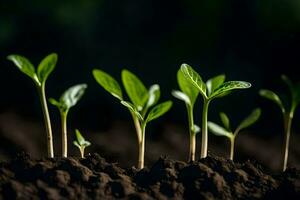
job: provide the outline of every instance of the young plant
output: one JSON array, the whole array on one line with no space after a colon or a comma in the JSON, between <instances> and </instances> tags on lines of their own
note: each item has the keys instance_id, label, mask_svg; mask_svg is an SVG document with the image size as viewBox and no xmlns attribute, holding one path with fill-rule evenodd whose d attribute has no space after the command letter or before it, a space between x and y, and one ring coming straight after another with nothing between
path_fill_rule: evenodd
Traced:
<instances>
[{"instance_id":1,"label":"young plant","mask_svg":"<svg viewBox=\"0 0 300 200\"><path fill-rule=\"evenodd\" d=\"M261 110L258 108L257 108L248 116L243 120L235 130L236 131L232 131L229 118L228 117L225 113L221 112L220 115L220 117L224 127L221 126L215 123L209 121L208 123L208 127L209 131L218 136L223 136L227 137L230 141L230 147L231 145L230 152L230 158L232 161L234 157L234 153L235 139L238 134L241 130L246 128L250 126L256 122L259 118L261 114Z\"/></svg>"},{"instance_id":2,"label":"young plant","mask_svg":"<svg viewBox=\"0 0 300 200\"><path fill-rule=\"evenodd\" d=\"M57 61L57 54L53 53L44 58L39 64L37 68L37 70L34 66L28 59L22 56L18 55L8 55L7 59L13 62L19 69L22 72L33 80L37 88L38 93L40 98L41 105L43 113L47 136L47 153L48 157L52 158L54 157L53 144L53 140L51 124L47 103L45 89L46 80L54 69L56 65Z\"/></svg>"},{"instance_id":3,"label":"young plant","mask_svg":"<svg viewBox=\"0 0 300 200\"><path fill-rule=\"evenodd\" d=\"M144 162L145 140L145 130L148 123L153 120L160 117L164 114L170 109L172 105L172 101L167 101L163 103L156 105L160 97L160 88L158 84L152 85L148 91L144 85L136 75L127 70L122 70L122 81L126 92L131 102L124 100L121 88L118 82L112 77L108 74L98 69L93 69L93 75L95 79L104 89L110 93L115 97L120 100L120 103L127 108L130 112L132 116L135 125L137 136L139 149L138 158L138 169L144 168Z\"/></svg>"},{"instance_id":4,"label":"young plant","mask_svg":"<svg viewBox=\"0 0 300 200\"><path fill-rule=\"evenodd\" d=\"M77 148L78 146L78 148L80 152L81 158L84 158L84 154L85 148L91 145L91 143L84 138L78 129L75 130L76 139L77 140L73 141L73 143Z\"/></svg>"},{"instance_id":5,"label":"young plant","mask_svg":"<svg viewBox=\"0 0 300 200\"><path fill-rule=\"evenodd\" d=\"M181 64L181 70L185 78L198 89L203 98L202 122L202 135L201 154L201 158L205 158L207 155L208 138L207 127L208 108L211 101L216 98L222 97L228 94L233 90L238 89L243 89L250 88L251 84L247 82L241 81L231 81L225 82L225 75L219 75L208 80L205 84L202 80L201 76L190 66L186 64Z\"/></svg>"},{"instance_id":6,"label":"young plant","mask_svg":"<svg viewBox=\"0 0 300 200\"><path fill-rule=\"evenodd\" d=\"M261 96L266 98L272 101L278 105L282 111L284 124L284 132L285 136L284 143L284 148L283 167L283 171L285 171L287 167L288 158L289 146L290 135L293 117L296 109L298 106L300 102L300 83L298 84L293 84L287 76L283 75L281 77L284 82L286 83L289 88L291 95L291 100L289 105L284 104L278 95L272 91L264 89L260 90L259 93Z\"/></svg>"},{"instance_id":7,"label":"young plant","mask_svg":"<svg viewBox=\"0 0 300 200\"><path fill-rule=\"evenodd\" d=\"M57 107L60 113L61 117L62 137L62 157L67 157L67 152L68 147L67 138L67 119L68 113L71 107L75 106L79 100L80 100L84 93L88 85L84 84L79 84L74 86L73 86L66 90L59 99L60 100L56 100L52 98L49 99L49 102L53 105Z\"/></svg>"},{"instance_id":8,"label":"young plant","mask_svg":"<svg viewBox=\"0 0 300 200\"><path fill-rule=\"evenodd\" d=\"M183 74L181 70L178 70L177 75L177 80L179 87L181 91L176 90L172 91L172 95L177 98L185 102L186 107L187 111L189 128L190 138L189 159L189 161L193 161L195 160L196 140L196 135L199 131L200 133L200 128L196 125L194 123L194 115L193 113L194 105L198 96L199 92L200 91L186 79Z\"/></svg>"}]
</instances>

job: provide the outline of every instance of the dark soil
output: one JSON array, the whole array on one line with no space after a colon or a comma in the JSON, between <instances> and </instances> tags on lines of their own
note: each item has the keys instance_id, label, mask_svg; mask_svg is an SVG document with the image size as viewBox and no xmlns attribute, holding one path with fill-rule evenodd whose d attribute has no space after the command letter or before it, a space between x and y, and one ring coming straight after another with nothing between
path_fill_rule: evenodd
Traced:
<instances>
[{"instance_id":1,"label":"dark soil","mask_svg":"<svg viewBox=\"0 0 300 200\"><path fill-rule=\"evenodd\" d=\"M10 162L0 164L0 199L111 199L224 199L300 199L300 171L296 169L289 169L284 173L273 175L267 173L259 164L249 161L239 164L222 158L214 157L208 157L193 163L187 163L166 158L161 158L151 167L139 171L134 168L126 169L122 169L115 163L109 163L97 154L92 154L85 159L71 158L59 158L51 159L33 160L27 155L20 155L15 159Z\"/></svg>"}]
</instances>

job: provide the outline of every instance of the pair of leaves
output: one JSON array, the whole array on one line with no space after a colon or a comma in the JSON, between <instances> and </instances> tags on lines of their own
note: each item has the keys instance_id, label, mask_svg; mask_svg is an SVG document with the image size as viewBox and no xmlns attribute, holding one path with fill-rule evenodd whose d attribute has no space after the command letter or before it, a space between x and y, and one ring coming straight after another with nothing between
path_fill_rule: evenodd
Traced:
<instances>
[{"instance_id":1,"label":"pair of leaves","mask_svg":"<svg viewBox=\"0 0 300 200\"><path fill-rule=\"evenodd\" d=\"M80 148L84 148L91 145L91 143L89 141L85 140L85 139L82 135L78 129L75 130L76 139L77 140L73 141L73 144L79 148L80 150Z\"/></svg>"},{"instance_id":2,"label":"pair of leaves","mask_svg":"<svg viewBox=\"0 0 300 200\"><path fill-rule=\"evenodd\" d=\"M150 87L149 92L144 85L137 76L127 70L123 70L122 73L122 81L126 91L133 105L137 107L140 112L144 107L149 107L155 104L159 100L160 96L160 90L159 85L154 85ZM124 101L123 97L122 90L118 82L111 76L102 70L96 69L93 70L93 75L95 79L103 88L121 101Z\"/></svg>"},{"instance_id":3,"label":"pair of leaves","mask_svg":"<svg viewBox=\"0 0 300 200\"><path fill-rule=\"evenodd\" d=\"M185 78L198 89L202 96L207 99L211 99L219 97L221 97L227 94L231 91L237 89L246 89L251 87L251 84L247 82L243 81L233 81L223 82L225 81L225 77L224 75L220 75L208 80L206 84L203 81L200 75L190 66L186 64L182 64L181 66L181 70Z\"/></svg>"},{"instance_id":4,"label":"pair of leaves","mask_svg":"<svg viewBox=\"0 0 300 200\"><path fill-rule=\"evenodd\" d=\"M145 120L146 111L151 107L155 105L158 101L160 97L160 90L159 85L156 84L151 86L148 91L139 78L128 70L122 70L122 81L125 88L126 92L130 99L132 103L124 100L121 88L119 84L113 77L99 69L93 69L93 75L96 81L107 91L120 100L122 105L126 106L130 111L142 121L148 122L159 117L169 110L172 105L172 102L168 101L160 104L151 109Z\"/></svg>"},{"instance_id":5,"label":"pair of leaves","mask_svg":"<svg viewBox=\"0 0 300 200\"><path fill-rule=\"evenodd\" d=\"M290 80L286 75L282 75L281 77L282 79L287 85L288 86L291 93L291 98L292 96L291 103L290 112L293 113L299 104L300 102L300 84L293 84ZM274 92L270 90L263 89L259 91L259 93L261 96L270 100L277 104L280 108L283 114L284 113L287 111L287 110L279 96Z\"/></svg>"},{"instance_id":6,"label":"pair of leaves","mask_svg":"<svg viewBox=\"0 0 300 200\"><path fill-rule=\"evenodd\" d=\"M212 122L208 122L208 127L211 132L218 136L224 136L230 138L234 138L241 130L246 128L254 124L259 118L261 114L261 110L258 108L257 107L254 111L241 122L234 132L231 130L230 125L230 121L228 117L225 113L221 112L220 115L221 120L224 127Z\"/></svg>"},{"instance_id":7,"label":"pair of leaves","mask_svg":"<svg viewBox=\"0 0 300 200\"><path fill-rule=\"evenodd\" d=\"M63 113L67 113L70 108L76 105L79 100L81 99L84 94L86 89L87 89L87 84L78 84L76 85L71 87L64 92L61 96L58 101L52 98L49 99L49 102L54 105Z\"/></svg>"},{"instance_id":8,"label":"pair of leaves","mask_svg":"<svg viewBox=\"0 0 300 200\"><path fill-rule=\"evenodd\" d=\"M22 56L18 55L8 55L7 59L12 61L19 69L22 72L28 76L35 81L38 85L45 84L46 81L49 76L54 69L56 65L57 61L57 54L53 53L44 58L40 63L37 68L37 71L31 62L26 58Z\"/></svg>"}]
</instances>

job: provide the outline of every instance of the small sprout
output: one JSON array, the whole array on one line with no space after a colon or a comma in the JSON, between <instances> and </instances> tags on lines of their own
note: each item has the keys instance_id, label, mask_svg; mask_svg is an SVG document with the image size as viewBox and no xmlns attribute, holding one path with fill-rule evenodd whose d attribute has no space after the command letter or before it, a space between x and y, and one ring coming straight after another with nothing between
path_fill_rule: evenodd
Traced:
<instances>
[{"instance_id":1,"label":"small sprout","mask_svg":"<svg viewBox=\"0 0 300 200\"><path fill-rule=\"evenodd\" d=\"M124 100L121 88L118 82L112 77L108 74L98 69L93 69L93 75L95 79L104 89L110 93L115 97L120 100L120 103L127 108L130 112L132 116L135 125L138 141L139 150L138 165L138 169L144 168L145 137L145 130L147 123L163 115L170 109L172 105L172 101L167 101L163 103L156 105L160 97L160 88L158 84L152 85L148 91L139 78L131 72L127 70L122 70L122 81L126 92L131 102Z\"/></svg>"},{"instance_id":2,"label":"small sprout","mask_svg":"<svg viewBox=\"0 0 300 200\"><path fill-rule=\"evenodd\" d=\"M176 90L172 91L172 95L178 99L183 101L185 103L187 111L189 128L190 138L189 160L190 161L195 161L196 141L196 135L199 131L200 133L200 128L196 125L194 123L194 119L193 108L199 93L199 90L192 84L186 79L185 79L183 74L181 70L178 70L177 75L177 80L179 87L181 91Z\"/></svg>"},{"instance_id":3,"label":"small sprout","mask_svg":"<svg viewBox=\"0 0 300 200\"><path fill-rule=\"evenodd\" d=\"M84 138L78 129L75 130L76 139L77 140L73 141L73 143L77 148L78 146L78 148L80 152L81 158L84 158L84 154L85 148L91 145L91 143Z\"/></svg>"},{"instance_id":4,"label":"small sprout","mask_svg":"<svg viewBox=\"0 0 300 200\"><path fill-rule=\"evenodd\" d=\"M291 100L289 105L283 104L283 103L280 97L274 92L269 90L263 89L259 91L259 94L263 97L268 99L272 101L279 106L283 115L284 127L284 133L285 137L284 146L283 169L283 171L285 171L287 167L288 160L289 144L292 122L296 108L297 108L300 102L300 83L298 84L293 84L287 76L283 75L281 77L282 79L287 85L290 91L291 95Z\"/></svg>"},{"instance_id":5,"label":"small sprout","mask_svg":"<svg viewBox=\"0 0 300 200\"><path fill-rule=\"evenodd\" d=\"M213 99L217 98L222 97L228 94L233 90L238 89L246 89L251 87L250 83L242 81L231 81L225 82L225 75L219 75L210 79L205 83L202 79L200 75L190 66L186 64L182 64L180 68L184 76L191 84L198 89L203 98L202 122L202 135L201 154L201 158L205 158L207 155L208 136L207 131L207 124L208 110L209 104ZM190 88L192 86L185 86Z\"/></svg>"},{"instance_id":6,"label":"small sprout","mask_svg":"<svg viewBox=\"0 0 300 200\"><path fill-rule=\"evenodd\" d=\"M220 115L220 117L224 127L221 126L215 123L209 121L208 123L208 127L209 131L218 136L223 136L227 137L230 141L231 148L230 149L230 158L232 161L234 157L234 153L235 139L238 134L241 130L246 128L250 126L256 122L259 118L261 114L261 110L258 108L256 108L248 117L247 116L233 132L231 128L230 127L230 121L228 117L225 113L221 112Z\"/></svg>"},{"instance_id":7,"label":"small sprout","mask_svg":"<svg viewBox=\"0 0 300 200\"><path fill-rule=\"evenodd\" d=\"M76 105L83 95L88 85L84 84L79 84L74 86L73 86L66 90L62 95L58 101L52 98L49 99L49 102L53 105L57 107L59 111L61 116L62 136L62 155L63 157L67 157L68 142L67 141L67 116L70 109L72 107Z\"/></svg>"},{"instance_id":8,"label":"small sprout","mask_svg":"<svg viewBox=\"0 0 300 200\"><path fill-rule=\"evenodd\" d=\"M48 157L52 158L54 157L53 144L53 140L51 124L47 103L45 89L45 84L47 79L56 66L57 60L57 54L53 53L44 58L40 63L36 69L30 61L26 58L22 56L18 55L10 55L6 58L13 62L19 69L22 72L31 78L34 82L37 88L39 95L42 108L47 135L47 149Z\"/></svg>"}]
</instances>

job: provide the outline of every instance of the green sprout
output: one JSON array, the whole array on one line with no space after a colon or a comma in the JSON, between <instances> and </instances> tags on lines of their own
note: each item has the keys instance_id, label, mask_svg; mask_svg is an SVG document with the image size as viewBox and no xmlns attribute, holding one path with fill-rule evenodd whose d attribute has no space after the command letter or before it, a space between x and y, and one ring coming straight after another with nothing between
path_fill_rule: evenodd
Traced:
<instances>
[{"instance_id":1,"label":"green sprout","mask_svg":"<svg viewBox=\"0 0 300 200\"><path fill-rule=\"evenodd\" d=\"M68 113L71 107L75 106L79 100L80 100L84 93L88 85L84 84L79 84L74 86L73 86L66 90L59 99L60 100L56 100L52 98L49 99L49 102L53 105L57 107L60 113L61 117L62 137L62 157L67 157L68 148L67 137L67 119Z\"/></svg>"},{"instance_id":2,"label":"green sprout","mask_svg":"<svg viewBox=\"0 0 300 200\"><path fill-rule=\"evenodd\" d=\"M19 69L22 72L33 80L37 88L40 99L43 114L44 120L47 136L47 153L48 157L52 158L54 157L53 144L53 138L52 133L51 122L48 109L46 97L45 88L46 81L49 76L54 69L56 65L57 61L57 54L53 53L44 58L39 64L37 68L37 70L34 66L28 59L22 56L18 55L10 55L6 58L13 62Z\"/></svg>"},{"instance_id":3,"label":"green sprout","mask_svg":"<svg viewBox=\"0 0 300 200\"><path fill-rule=\"evenodd\" d=\"M77 140L73 141L73 143L77 148L78 146L78 148L80 152L81 158L84 158L84 154L85 148L91 145L91 143L84 138L78 129L75 130L76 139Z\"/></svg>"},{"instance_id":4,"label":"green sprout","mask_svg":"<svg viewBox=\"0 0 300 200\"><path fill-rule=\"evenodd\" d=\"M194 115L193 113L194 105L198 96L199 92L200 91L186 79L185 79L183 74L181 70L178 70L177 75L177 80L179 87L181 91L176 90L172 91L172 95L177 98L185 102L186 107L187 111L189 128L190 138L189 159L189 161L195 161L196 140L196 135L199 131L200 133L200 128L196 125L194 123Z\"/></svg>"},{"instance_id":5,"label":"green sprout","mask_svg":"<svg viewBox=\"0 0 300 200\"><path fill-rule=\"evenodd\" d=\"M291 130L292 122L296 108L297 108L300 102L300 83L296 84L293 84L287 76L283 75L281 77L282 79L287 85L290 91L291 95L291 101L289 105L284 104L278 95L272 91L264 89L260 90L259 93L261 96L266 98L272 101L278 105L282 111L284 124L284 132L285 136L284 143L284 148L283 167L283 171L285 171L287 167L288 157L289 147L289 143Z\"/></svg>"},{"instance_id":6,"label":"green sprout","mask_svg":"<svg viewBox=\"0 0 300 200\"><path fill-rule=\"evenodd\" d=\"M251 84L247 82L241 81L231 81L225 82L225 75L219 75L208 80L205 84L202 80L201 76L190 66L186 64L181 64L181 70L185 78L196 87L199 91L203 98L202 122L202 135L201 154L201 158L205 158L207 155L208 140L207 125L208 111L209 105L212 100L216 98L222 97L228 94L233 90L238 89L243 89L250 88Z\"/></svg>"},{"instance_id":7,"label":"green sprout","mask_svg":"<svg viewBox=\"0 0 300 200\"><path fill-rule=\"evenodd\" d=\"M243 120L235 130L236 131L232 131L229 118L228 117L225 113L221 112L220 115L221 120L224 127L221 126L215 123L209 121L208 123L208 127L209 131L218 136L223 136L227 137L230 141L230 159L233 160L234 156L234 151L235 141L236 137L241 130L246 128L250 126L256 122L259 118L261 114L261 110L258 108L257 108L248 116Z\"/></svg>"},{"instance_id":8,"label":"green sprout","mask_svg":"<svg viewBox=\"0 0 300 200\"><path fill-rule=\"evenodd\" d=\"M136 130L138 142L139 149L138 164L138 169L144 168L145 137L145 130L148 122L160 117L164 114L170 109L172 105L172 101L167 101L163 103L156 105L160 97L160 88L158 84L152 85L148 91L139 78L128 70L122 70L122 81L126 92L131 102L124 100L121 88L118 82L112 77L108 74L98 69L93 69L93 75L96 81L107 91L112 95L118 99L119 99L121 104L126 107L130 112L132 116Z\"/></svg>"}]
</instances>

